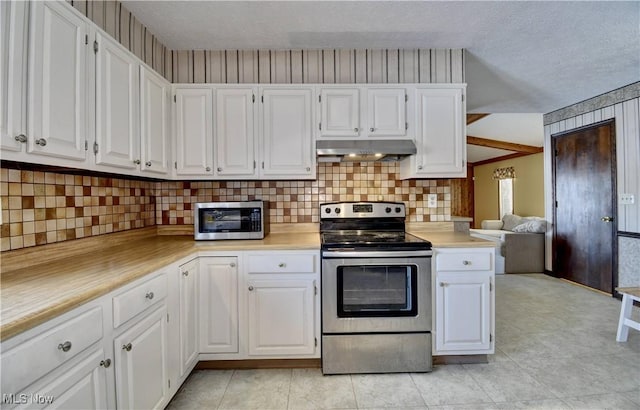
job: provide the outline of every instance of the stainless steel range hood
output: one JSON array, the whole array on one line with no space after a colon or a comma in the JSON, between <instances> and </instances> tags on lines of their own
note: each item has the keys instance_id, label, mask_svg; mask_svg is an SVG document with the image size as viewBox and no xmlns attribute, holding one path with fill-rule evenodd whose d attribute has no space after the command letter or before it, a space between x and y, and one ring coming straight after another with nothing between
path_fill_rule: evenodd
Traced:
<instances>
[{"instance_id":1,"label":"stainless steel range hood","mask_svg":"<svg viewBox=\"0 0 640 410\"><path fill-rule=\"evenodd\" d=\"M409 155L416 154L417 150L413 140L320 140L316 141L316 149L319 162L350 162L373 161L397 161Z\"/></svg>"}]
</instances>

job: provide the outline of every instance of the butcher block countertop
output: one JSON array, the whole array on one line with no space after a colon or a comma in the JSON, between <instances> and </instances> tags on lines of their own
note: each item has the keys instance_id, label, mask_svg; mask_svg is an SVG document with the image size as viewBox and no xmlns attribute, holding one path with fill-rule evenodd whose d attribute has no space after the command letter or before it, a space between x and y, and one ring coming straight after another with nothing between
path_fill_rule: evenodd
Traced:
<instances>
[{"instance_id":1,"label":"butcher block countertop","mask_svg":"<svg viewBox=\"0 0 640 410\"><path fill-rule=\"evenodd\" d=\"M320 250L320 238L317 230L299 232L294 229L272 232L264 240L194 241L193 236L165 234L153 227L130 231L2 253L0 276L0 340L5 340L118 288L137 279L198 252L262 250ZM492 242L474 238L460 232L442 231L412 230L415 235L431 241L434 247L463 247L494 246Z\"/></svg>"}]
</instances>

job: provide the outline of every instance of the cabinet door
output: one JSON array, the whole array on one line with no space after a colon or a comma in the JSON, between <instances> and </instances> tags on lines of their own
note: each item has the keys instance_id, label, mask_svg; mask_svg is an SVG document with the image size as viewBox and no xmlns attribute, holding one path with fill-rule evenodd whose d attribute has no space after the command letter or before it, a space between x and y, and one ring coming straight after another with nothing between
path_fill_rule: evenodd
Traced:
<instances>
[{"instance_id":1,"label":"cabinet door","mask_svg":"<svg viewBox=\"0 0 640 410\"><path fill-rule=\"evenodd\" d=\"M490 352L492 346L491 325L492 312L491 295L491 274L482 272L464 273L460 272L452 273L443 273L439 272L436 277L435 289L436 299L436 325L435 350L443 352Z\"/></svg>"},{"instance_id":2,"label":"cabinet door","mask_svg":"<svg viewBox=\"0 0 640 410\"><path fill-rule=\"evenodd\" d=\"M180 266L180 332L179 338L180 342L180 376L182 377L190 370L197 360L198 356L198 330L197 291L198 269L198 261L195 260Z\"/></svg>"},{"instance_id":3,"label":"cabinet door","mask_svg":"<svg viewBox=\"0 0 640 410\"><path fill-rule=\"evenodd\" d=\"M293 279L271 280L255 280L251 279L247 281L248 287L248 331L249 355L264 355L271 356L294 355L310 355L315 353L314 315L315 280L297 280Z\"/></svg>"},{"instance_id":4,"label":"cabinet door","mask_svg":"<svg viewBox=\"0 0 640 410\"><path fill-rule=\"evenodd\" d=\"M33 408L36 403L48 408L50 403L54 408L69 409L107 409L106 369L103 367L104 353L102 349L98 349L82 360L70 367L61 369L44 378L36 384L26 389L23 393L29 397L33 394L37 394L42 401L33 402L23 406L19 404L18 408Z\"/></svg>"},{"instance_id":5,"label":"cabinet door","mask_svg":"<svg viewBox=\"0 0 640 410\"><path fill-rule=\"evenodd\" d=\"M402 136L406 135L407 120L406 119L406 91L404 88L394 89L374 89L367 89L367 132L370 137L387 136Z\"/></svg>"},{"instance_id":6,"label":"cabinet door","mask_svg":"<svg viewBox=\"0 0 640 410\"><path fill-rule=\"evenodd\" d=\"M196 89L186 88L182 89L178 88L176 92L176 109L175 113L176 141L176 174L180 176L212 176L213 152L213 136L212 125L213 107L212 92L211 88Z\"/></svg>"},{"instance_id":7,"label":"cabinet door","mask_svg":"<svg viewBox=\"0 0 640 410\"><path fill-rule=\"evenodd\" d=\"M449 88L441 89L417 89L417 117L418 126L416 142L417 147L416 164L418 174L430 174L435 176L466 177L466 150L464 114L462 95L462 89Z\"/></svg>"},{"instance_id":8,"label":"cabinet door","mask_svg":"<svg viewBox=\"0 0 640 410\"><path fill-rule=\"evenodd\" d=\"M262 140L261 149L263 158L261 166L261 176L265 178L292 178L311 179L315 178L315 155L313 143L312 123L313 119L312 106L313 88L301 88L297 89L263 89L262 126Z\"/></svg>"},{"instance_id":9,"label":"cabinet door","mask_svg":"<svg viewBox=\"0 0 640 410\"><path fill-rule=\"evenodd\" d=\"M167 344L167 312L165 304L163 306L114 339L117 404L117 408L126 409L150 409L163 408L168 399Z\"/></svg>"},{"instance_id":10,"label":"cabinet door","mask_svg":"<svg viewBox=\"0 0 640 410\"><path fill-rule=\"evenodd\" d=\"M255 92L254 88L226 89L216 89L215 157L215 175L222 177L251 177L256 175L255 149L254 108Z\"/></svg>"},{"instance_id":11,"label":"cabinet door","mask_svg":"<svg viewBox=\"0 0 640 410\"><path fill-rule=\"evenodd\" d=\"M0 148L4 151L22 151L27 139L26 120L26 98L27 42L28 34L27 29L28 7L29 3L21 1L1 1L0 6L0 100Z\"/></svg>"},{"instance_id":12,"label":"cabinet door","mask_svg":"<svg viewBox=\"0 0 640 410\"><path fill-rule=\"evenodd\" d=\"M238 353L238 278L237 257L202 257L199 262L200 270L199 274L200 332L200 353Z\"/></svg>"},{"instance_id":13,"label":"cabinet door","mask_svg":"<svg viewBox=\"0 0 640 410\"><path fill-rule=\"evenodd\" d=\"M28 152L80 161L85 161L85 137L88 133L87 120L87 51L90 47L85 44L87 25L82 17L73 10L66 2L40 1L30 3L29 68L28 131Z\"/></svg>"},{"instance_id":14,"label":"cabinet door","mask_svg":"<svg viewBox=\"0 0 640 410\"><path fill-rule=\"evenodd\" d=\"M340 88L334 89L322 89L320 94L321 114L319 129L319 137L325 137L343 136L346 137L358 137L360 134L360 96L359 89Z\"/></svg>"},{"instance_id":15,"label":"cabinet door","mask_svg":"<svg viewBox=\"0 0 640 410\"><path fill-rule=\"evenodd\" d=\"M139 65L135 57L119 44L97 33L96 38L98 45L98 50L96 58L96 145L94 149L97 164L127 169L137 169L140 162L139 148L140 144L138 104L139 74Z\"/></svg>"},{"instance_id":16,"label":"cabinet door","mask_svg":"<svg viewBox=\"0 0 640 410\"><path fill-rule=\"evenodd\" d=\"M141 152L141 171L161 174L166 174L168 170L169 117L168 102L170 85L166 80L144 66L140 66L140 78L141 138L140 142Z\"/></svg>"}]
</instances>

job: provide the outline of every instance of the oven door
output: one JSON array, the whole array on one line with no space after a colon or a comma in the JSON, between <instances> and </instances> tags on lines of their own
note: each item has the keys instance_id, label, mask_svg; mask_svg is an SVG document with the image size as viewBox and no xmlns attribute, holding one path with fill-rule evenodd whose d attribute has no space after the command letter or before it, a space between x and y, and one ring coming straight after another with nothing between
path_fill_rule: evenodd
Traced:
<instances>
[{"instance_id":1,"label":"oven door","mask_svg":"<svg viewBox=\"0 0 640 410\"><path fill-rule=\"evenodd\" d=\"M371 251L363 252L323 252L322 267L322 317L324 334L339 333L427 332L431 330L431 251L401 251L385 252Z\"/></svg>"}]
</instances>

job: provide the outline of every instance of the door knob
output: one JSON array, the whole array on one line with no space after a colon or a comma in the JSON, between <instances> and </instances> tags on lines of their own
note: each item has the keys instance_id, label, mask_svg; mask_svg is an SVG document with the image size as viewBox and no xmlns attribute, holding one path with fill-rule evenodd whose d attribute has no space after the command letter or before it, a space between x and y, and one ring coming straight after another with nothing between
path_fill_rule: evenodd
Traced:
<instances>
[{"instance_id":1,"label":"door knob","mask_svg":"<svg viewBox=\"0 0 640 410\"><path fill-rule=\"evenodd\" d=\"M138 165L142 162L138 159L137 159L132 162L136 165Z\"/></svg>"},{"instance_id":2,"label":"door knob","mask_svg":"<svg viewBox=\"0 0 640 410\"><path fill-rule=\"evenodd\" d=\"M21 143L25 143L27 142L27 138L26 135L22 134L18 134L20 135L14 136L15 140Z\"/></svg>"},{"instance_id":3,"label":"door knob","mask_svg":"<svg viewBox=\"0 0 640 410\"><path fill-rule=\"evenodd\" d=\"M375 128L371 127L370 130L370 132L374 132Z\"/></svg>"},{"instance_id":4,"label":"door knob","mask_svg":"<svg viewBox=\"0 0 640 410\"><path fill-rule=\"evenodd\" d=\"M130 343L127 344L122 346L122 349L126 351L131 351L132 347L132 344Z\"/></svg>"},{"instance_id":5,"label":"door knob","mask_svg":"<svg viewBox=\"0 0 640 410\"><path fill-rule=\"evenodd\" d=\"M145 161L145 165L148 167L151 167L152 163L151 161L147 161L146 163Z\"/></svg>"},{"instance_id":6,"label":"door knob","mask_svg":"<svg viewBox=\"0 0 640 410\"><path fill-rule=\"evenodd\" d=\"M614 218L613 217L605 216L607 217L603 217L602 216L601 221L606 222L613 222Z\"/></svg>"},{"instance_id":7,"label":"door knob","mask_svg":"<svg viewBox=\"0 0 640 410\"><path fill-rule=\"evenodd\" d=\"M58 349L64 352L68 352L71 348L72 347L72 343L69 341L65 341L64 343L60 343L58 346Z\"/></svg>"},{"instance_id":8,"label":"door knob","mask_svg":"<svg viewBox=\"0 0 640 410\"><path fill-rule=\"evenodd\" d=\"M36 145L39 145L43 147L46 146L47 142L44 138L39 138L41 139L36 139L35 142Z\"/></svg>"}]
</instances>

